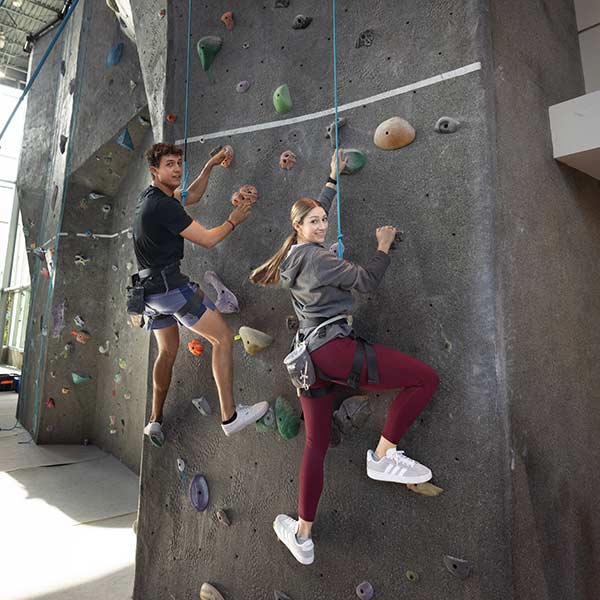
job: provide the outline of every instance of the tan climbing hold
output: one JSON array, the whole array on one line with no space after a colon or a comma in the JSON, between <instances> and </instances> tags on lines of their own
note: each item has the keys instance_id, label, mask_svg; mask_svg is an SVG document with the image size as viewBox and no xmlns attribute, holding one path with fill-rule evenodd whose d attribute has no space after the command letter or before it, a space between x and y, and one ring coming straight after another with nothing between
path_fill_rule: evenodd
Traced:
<instances>
[{"instance_id":1,"label":"tan climbing hold","mask_svg":"<svg viewBox=\"0 0 600 600\"><path fill-rule=\"evenodd\" d=\"M221 162L221 166L225 167L226 168L230 167L234 159L234 150L232 146L228 145L226 145L227 146L224 146L225 153L225 157Z\"/></svg>"},{"instance_id":2,"label":"tan climbing hold","mask_svg":"<svg viewBox=\"0 0 600 600\"><path fill-rule=\"evenodd\" d=\"M283 152L280 156L279 164L280 168L287 170L291 170L296 163L297 159L296 155L288 150Z\"/></svg>"},{"instance_id":3,"label":"tan climbing hold","mask_svg":"<svg viewBox=\"0 0 600 600\"><path fill-rule=\"evenodd\" d=\"M429 482L424 483L416 484L406 484L408 489L414 492L422 495L427 496L433 497L441 495L445 491L441 488L436 486Z\"/></svg>"},{"instance_id":4,"label":"tan climbing hold","mask_svg":"<svg viewBox=\"0 0 600 600\"><path fill-rule=\"evenodd\" d=\"M221 21L225 26L227 30L233 30L234 26L233 12L231 11L227 11L222 15L220 19Z\"/></svg>"},{"instance_id":5,"label":"tan climbing hold","mask_svg":"<svg viewBox=\"0 0 600 600\"><path fill-rule=\"evenodd\" d=\"M408 145L415 139L416 133L413 127L404 119L400 117L393 117L379 124L374 135L374 142L377 147L386 150L396 150Z\"/></svg>"},{"instance_id":6,"label":"tan climbing hold","mask_svg":"<svg viewBox=\"0 0 600 600\"><path fill-rule=\"evenodd\" d=\"M221 593L213 586L206 582L202 584L200 591L200 600L225 600Z\"/></svg>"},{"instance_id":7,"label":"tan climbing hold","mask_svg":"<svg viewBox=\"0 0 600 600\"><path fill-rule=\"evenodd\" d=\"M239 334L243 342L244 348L247 353L251 355L255 355L269 346L273 342L273 338L269 335L258 330L243 325L239 330Z\"/></svg>"}]
</instances>

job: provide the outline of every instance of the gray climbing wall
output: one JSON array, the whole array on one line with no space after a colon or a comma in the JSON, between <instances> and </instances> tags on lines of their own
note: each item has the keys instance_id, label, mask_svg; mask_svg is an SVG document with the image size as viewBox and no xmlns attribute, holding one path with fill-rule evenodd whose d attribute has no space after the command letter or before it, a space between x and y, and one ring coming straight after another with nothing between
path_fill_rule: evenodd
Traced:
<instances>
[{"instance_id":1,"label":"gray climbing wall","mask_svg":"<svg viewBox=\"0 0 600 600\"><path fill-rule=\"evenodd\" d=\"M341 134L343 145L364 150L369 161L360 173L342 180L343 220L348 259L364 262L374 250L374 227L391 222L405 233L380 292L360 299L355 314L359 332L432 363L443 383L429 407L401 443L409 453L433 466L434 481L447 491L438 498L421 497L404 488L370 482L365 476L365 451L377 442L391 395L371 395L372 417L360 431L329 452L326 467L326 484L315 526L316 563L302 568L276 540L270 524L278 512L295 513L304 432L291 441L250 429L228 440L223 436L217 416L202 417L190 400L205 393L215 412L219 408L207 351L199 360L184 350L192 336L184 330L173 383L167 401L164 428L168 442L162 450L144 447L135 598L195 597L204 579L217 585L227 598L269 598L277 588L293 598L350 599L361 580L371 580L379 598L507 598L511 590L507 490L510 486L506 404L498 404L495 340L492 117L488 86L489 55L481 2L373 3L366 16L359 1L339 2L339 90L341 103L357 100L482 60L484 70L347 111L348 124ZM279 289L260 289L247 282L249 271L273 253L286 235L290 205L301 195L317 196L327 177L331 148L324 135L331 116L266 130L190 143L188 151L193 174L197 173L214 145L232 143L237 156L230 170L215 169L205 200L188 211L206 226L221 224L232 208L228 198L242 183L256 184L261 195L251 219L212 251L186 246L185 270L199 282L206 269L216 270L239 297L242 313L226 317L233 329L249 324L277 338L269 349L251 358L239 344L235 349L235 393L240 401L274 400L280 393L299 407L281 364L291 339L284 320L292 312L288 295ZM193 49L201 35L220 35L225 42L213 65L213 83L202 70L195 50L192 58L190 136L195 136L319 111L332 106L331 17L327 3L295 2L288 9L237 2L196 5L192 27ZM165 124L165 138L172 141L183 138L186 1L170 3L166 112L179 115L175 124ZM381 121L396 114L409 120L417 130L416 142L401 151L384 153L372 144L373 131ZM211 505L205 514L198 514L189 503L176 466L178 456L187 460L188 477L203 472L211 487ZM470 580L460 581L445 570L441 557L446 554L467 558L475 568ZM282 117L273 109L272 93L279 84L288 83L295 108ZM448 113L464 123L458 134L443 136L433 130L437 118ZM280 170L279 154L291 149L299 158L293 171ZM371 47L354 47L360 32L368 27L376 33ZM307 30L292 30L292 21L298 12L314 17ZM229 509L233 523L228 529L212 519L215 509ZM234 11L235 29L227 32L218 20L225 9ZM246 94L235 93L240 79L252 82ZM408 569L420 574L416 584L404 575Z\"/></svg>"}]
</instances>

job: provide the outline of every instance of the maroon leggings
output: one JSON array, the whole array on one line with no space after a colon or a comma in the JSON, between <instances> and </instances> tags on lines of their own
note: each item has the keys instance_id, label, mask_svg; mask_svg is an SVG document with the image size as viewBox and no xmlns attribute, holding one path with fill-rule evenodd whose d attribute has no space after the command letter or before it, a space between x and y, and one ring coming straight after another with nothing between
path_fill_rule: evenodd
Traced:
<instances>
[{"instance_id":1,"label":"maroon leggings","mask_svg":"<svg viewBox=\"0 0 600 600\"><path fill-rule=\"evenodd\" d=\"M367 384L367 370L365 362L359 383L361 390L383 390L403 388L390 404L382 436L396 445L421 412L438 387L439 379L434 370L422 362L391 348L374 344L379 374L379 384ZM335 391L328 395L314 398L302 395L301 399L306 429L306 443L300 470L299 505L299 516L306 521L314 521L318 504L323 487L323 467L330 440L333 404ZM333 339L310 354L313 362L323 373L336 380L345 381L349 375L357 341L349 337ZM326 386L328 382L318 379L310 389L317 389Z\"/></svg>"}]
</instances>

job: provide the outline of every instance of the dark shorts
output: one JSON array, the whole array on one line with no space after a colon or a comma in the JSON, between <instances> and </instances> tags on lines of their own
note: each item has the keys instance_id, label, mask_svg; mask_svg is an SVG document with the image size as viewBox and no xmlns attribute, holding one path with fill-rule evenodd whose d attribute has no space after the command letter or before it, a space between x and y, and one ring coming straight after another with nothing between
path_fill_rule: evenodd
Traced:
<instances>
[{"instance_id":1,"label":"dark shorts","mask_svg":"<svg viewBox=\"0 0 600 600\"><path fill-rule=\"evenodd\" d=\"M145 308L144 313L148 321L146 328L150 330L165 328L173 325L178 322L185 327L191 328L201 317L205 313L207 309L216 310L214 303L205 294L201 305L198 309L193 310L180 318L174 314L182 308L192 296L196 293L199 288L198 284L190 282L182 286L164 293L149 295L145 297Z\"/></svg>"}]
</instances>

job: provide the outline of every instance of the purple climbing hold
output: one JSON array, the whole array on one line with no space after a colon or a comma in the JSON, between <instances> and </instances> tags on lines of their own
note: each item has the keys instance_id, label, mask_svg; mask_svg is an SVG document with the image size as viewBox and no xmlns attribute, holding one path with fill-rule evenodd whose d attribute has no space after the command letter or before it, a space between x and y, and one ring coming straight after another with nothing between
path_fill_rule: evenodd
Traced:
<instances>
[{"instance_id":1,"label":"purple climbing hold","mask_svg":"<svg viewBox=\"0 0 600 600\"><path fill-rule=\"evenodd\" d=\"M218 276L214 271L206 271L204 277L204 283L213 286L217 293L217 299L215 303L217 309L220 313L227 314L235 313L239 312L239 304L236 297L222 282Z\"/></svg>"},{"instance_id":2,"label":"purple climbing hold","mask_svg":"<svg viewBox=\"0 0 600 600\"><path fill-rule=\"evenodd\" d=\"M245 80L243 80L238 83L236 87L236 91L239 93L245 93L249 89L251 85L249 81Z\"/></svg>"},{"instance_id":3,"label":"purple climbing hold","mask_svg":"<svg viewBox=\"0 0 600 600\"><path fill-rule=\"evenodd\" d=\"M123 54L124 46L124 42L119 42L111 48L106 60L106 65L110 67L115 66L120 62Z\"/></svg>"},{"instance_id":4,"label":"purple climbing hold","mask_svg":"<svg viewBox=\"0 0 600 600\"><path fill-rule=\"evenodd\" d=\"M374 596L374 589L372 585L367 581L360 583L356 588L356 593L358 597L362 600L371 600Z\"/></svg>"},{"instance_id":5,"label":"purple climbing hold","mask_svg":"<svg viewBox=\"0 0 600 600\"><path fill-rule=\"evenodd\" d=\"M59 337L62 330L65 326L65 301L63 300L62 302L55 304L52 310L53 322L53 337Z\"/></svg>"},{"instance_id":6,"label":"purple climbing hold","mask_svg":"<svg viewBox=\"0 0 600 600\"><path fill-rule=\"evenodd\" d=\"M206 478L200 474L196 474L193 478L190 484L189 492L190 500L195 509L200 512L206 510L209 502L209 490Z\"/></svg>"},{"instance_id":7,"label":"purple climbing hold","mask_svg":"<svg viewBox=\"0 0 600 600\"><path fill-rule=\"evenodd\" d=\"M134 151L134 146L129 132L126 127L116 140L119 145L124 148L130 151Z\"/></svg>"}]
</instances>

